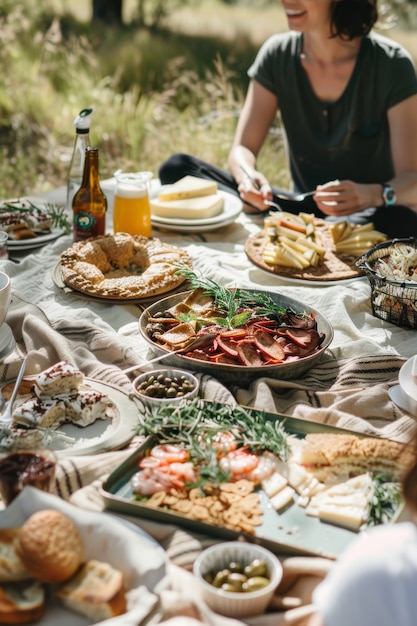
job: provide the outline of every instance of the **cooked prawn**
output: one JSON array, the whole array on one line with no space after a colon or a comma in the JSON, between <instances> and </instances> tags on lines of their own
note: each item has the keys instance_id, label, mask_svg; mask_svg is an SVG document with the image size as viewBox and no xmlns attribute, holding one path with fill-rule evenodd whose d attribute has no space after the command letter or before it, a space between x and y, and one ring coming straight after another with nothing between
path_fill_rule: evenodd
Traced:
<instances>
[{"instance_id":1,"label":"cooked prawn","mask_svg":"<svg viewBox=\"0 0 417 626\"><path fill-rule=\"evenodd\" d=\"M170 463L177 461L178 462L183 462L187 460L189 456L189 452L183 448L179 446L170 444L161 444L153 447L150 451L150 456L154 457L165 462Z\"/></svg>"}]
</instances>

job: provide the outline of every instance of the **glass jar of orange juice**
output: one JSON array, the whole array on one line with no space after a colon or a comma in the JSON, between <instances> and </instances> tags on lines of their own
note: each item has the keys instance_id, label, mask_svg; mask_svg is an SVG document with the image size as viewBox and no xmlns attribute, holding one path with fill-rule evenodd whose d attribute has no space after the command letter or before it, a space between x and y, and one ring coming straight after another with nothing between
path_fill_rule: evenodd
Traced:
<instances>
[{"instance_id":1,"label":"glass jar of orange juice","mask_svg":"<svg viewBox=\"0 0 417 626\"><path fill-rule=\"evenodd\" d=\"M149 196L150 186L150 182L153 176L152 172L144 171L143 172L131 173L115 172L116 184L113 211L113 228L114 232L124 232L134 235L141 235L150 238L152 229L151 222L151 214Z\"/></svg>"}]
</instances>

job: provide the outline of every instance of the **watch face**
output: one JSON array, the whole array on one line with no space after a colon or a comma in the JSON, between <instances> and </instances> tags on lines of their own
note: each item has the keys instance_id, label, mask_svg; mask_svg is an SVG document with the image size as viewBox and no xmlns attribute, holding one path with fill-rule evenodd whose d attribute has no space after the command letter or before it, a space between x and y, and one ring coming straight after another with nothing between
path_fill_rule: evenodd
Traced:
<instances>
[{"instance_id":1,"label":"watch face","mask_svg":"<svg viewBox=\"0 0 417 626\"><path fill-rule=\"evenodd\" d=\"M387 184L388 185L384 185L383 197L386 205L391 205L395 204L396 200L396 196L395 192L391 186Z\"/></svg>"}]
</instances>

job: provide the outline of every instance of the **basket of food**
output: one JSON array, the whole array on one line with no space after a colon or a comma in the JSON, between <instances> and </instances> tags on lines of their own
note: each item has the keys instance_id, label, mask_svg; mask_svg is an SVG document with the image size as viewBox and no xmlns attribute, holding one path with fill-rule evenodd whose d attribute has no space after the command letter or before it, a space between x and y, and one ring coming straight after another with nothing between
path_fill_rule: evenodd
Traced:
<instances>
[{"instance_id":1,"label":"basket of food","mask_svg":"<svg viewBox=\"0 0 417 626\"><path fill-rule=\"evenodd\" d=\"M415 329L417 328L417 238L411 237L380 243L371 249L356 262L357 266L365 272L372 288L371 297L372 312L375 316L398 326Z\"/></svg>"}]
</instances>

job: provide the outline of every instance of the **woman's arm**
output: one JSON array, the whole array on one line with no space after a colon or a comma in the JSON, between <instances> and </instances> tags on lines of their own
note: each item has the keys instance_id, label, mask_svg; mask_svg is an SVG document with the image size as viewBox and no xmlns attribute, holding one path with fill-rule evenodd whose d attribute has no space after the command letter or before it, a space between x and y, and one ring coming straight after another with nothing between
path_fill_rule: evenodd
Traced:
<instances>
[{"instance_id":1,"label":"woman's arm","mask_svg":"<svg viewBox=\"0 0 417 626\"><path fill-rule=\"evenodd\" d=\"M256 159L276 115L278 107L277 97L253 79L249 85L246 99L239 118L233 143L229 156L229 165L232 173L239 186L239 190L243 199L264 209L263 198L272 198L270 185L264 175L256 170Z\"/></svg>"},{"instance_id":2,"label":"woman's arm","mask_svg":"<svg viewBox=\"0 0 417 626\"><path fill-rule=\"evenodd\" d=\"M417 212L417 94L391 108L388 112L392 157L394 166L395 176L389 181L383 181L391 184L396 194L396 204L411 207ZM349 180L343 180L326 186L326 189L322 191L323 195L319 192L314 197L318 206L325 214L341 216L351 214L369 207L377 207L383 205L382 188L381 184L359 184Z\"/></svg>"}]
</instances>

